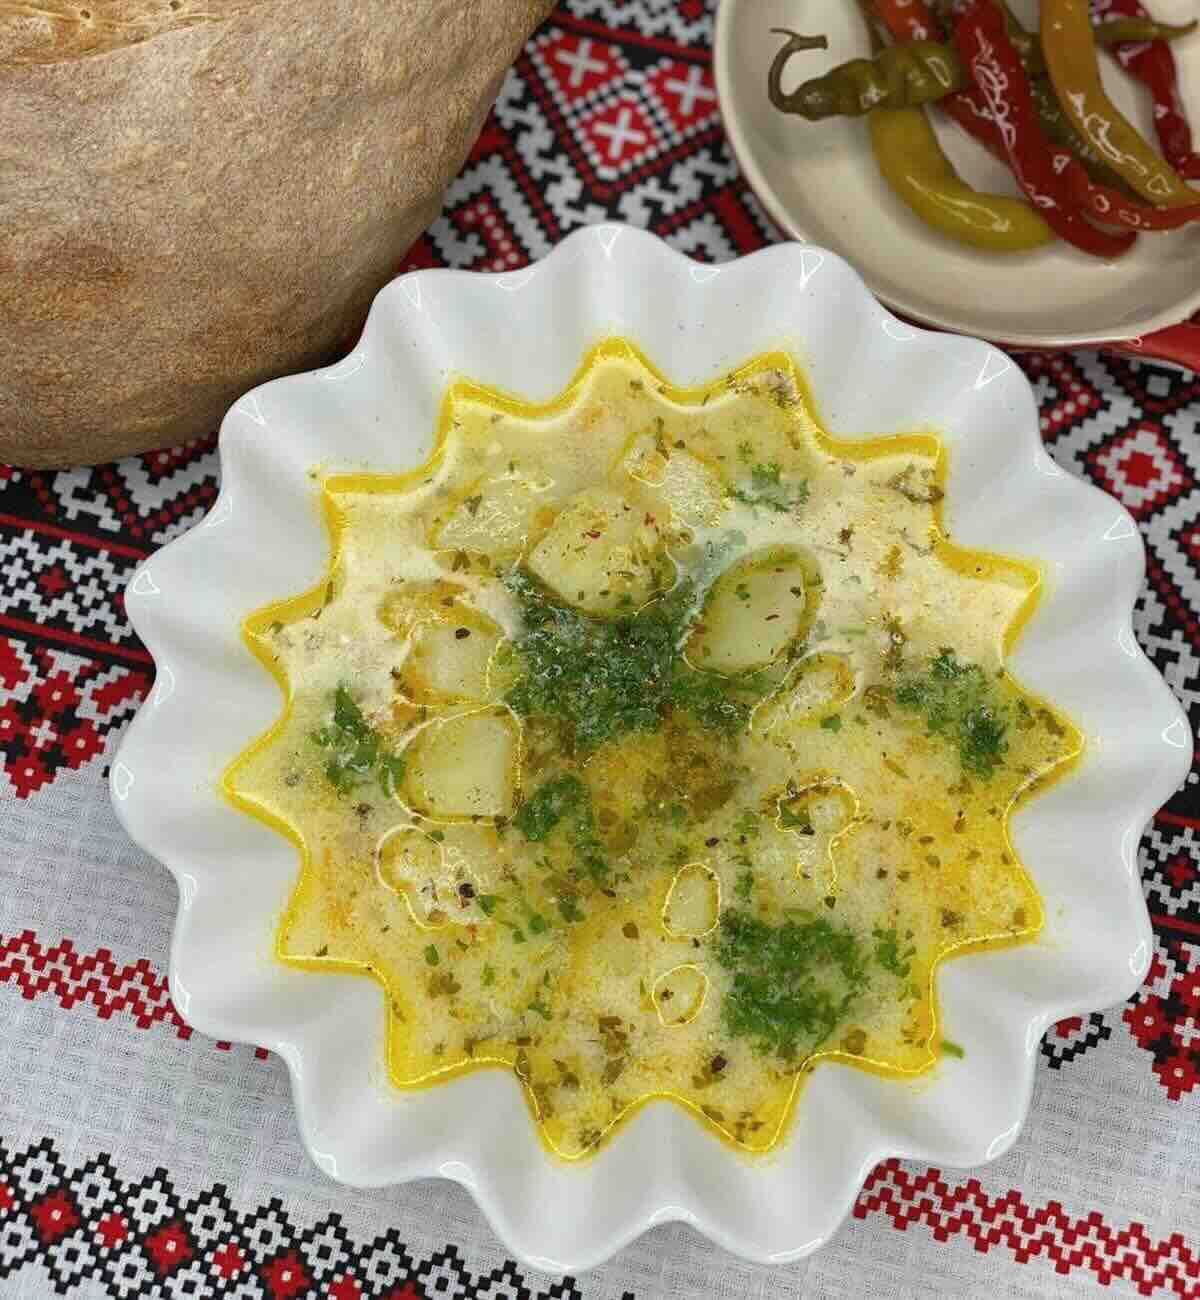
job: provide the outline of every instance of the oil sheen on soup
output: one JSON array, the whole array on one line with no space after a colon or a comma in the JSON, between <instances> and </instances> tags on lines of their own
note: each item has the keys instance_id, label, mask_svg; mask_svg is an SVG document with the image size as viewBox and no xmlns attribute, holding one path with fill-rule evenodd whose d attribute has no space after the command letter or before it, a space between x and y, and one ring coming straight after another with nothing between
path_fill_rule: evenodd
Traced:
<instances>
[{"instance_id":1,"label":"oil sheen on soup","mask_svg":"<svg viewBox=\"0 0 1200 1300\"><path fill-rule=\"evenodd\" d=\"M645 1099L672 1097L743 1149L766 1150L779 1138L804 1076L823 1057L894 1075L915 1075L953 1047L938 1027L933 970L949 954L1032 938L1042 926L1042 904L1006 833L1011 808L1068 766L1082 746L1074 726L1005 671L1005 653L1037 598L1037 572L1015 561L955 547L941 522L944 452L931 434L842 442L822 431L791 360L766 354L705 390L673 389L628 342L598 346L561 399L535 408L463 382L449 391L434 455L408 476L328 476L322 481L335 554L323 584L248 620L249 642L286 688L284 716L226 772L229 796L297 841L303 868L276 941L281 959L309 969L367 972L386 988L388 1070L398 1086L430 1085L477 1066L515 1071L545 1142L568 1159L587 1154Z\"/></svg>"}]
</instances>

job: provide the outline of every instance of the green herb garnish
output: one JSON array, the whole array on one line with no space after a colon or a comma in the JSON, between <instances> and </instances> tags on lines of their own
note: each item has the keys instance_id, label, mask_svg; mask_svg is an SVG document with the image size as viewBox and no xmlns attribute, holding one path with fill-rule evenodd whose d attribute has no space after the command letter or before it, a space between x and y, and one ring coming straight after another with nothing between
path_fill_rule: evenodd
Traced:
<instances>
[{"instance_id":1,"label":"green herb garnish","mask_svg":"<svg viewBox=\"0 0 1200 1300\"><path fill-rule=\"evenodd\" d=\"M579 923L585 918L574 897L568 895L561 895L557 900L557 905L561 916L567 923Z\"/></svg>"},{"instance_id":2,"label":"green herb garnish","mask_svg":"<svg viewBox=\"0 0 1200 1300\"><path fill-rule=\"evenodd\" d=\"M603 845L596 835L590 795L585 783L576 775L568 773L545 782L518 810L511 823L531 841L540 842L546 840L559 824L564 822L568 837L577 854L584 872L598 884L607 879L609 869Z\"/></svg>"},{"instance_id":3,"label":"green herb garnish","mask_svg":"<svg viewBox=\"0 0 1200 1300\"><path fill-rule=\"evenodd\" d=\"M842 726L842 718L838 715L831 715L821 719L820 726L824 729L835 733L840 731Z\"/></svg>"},{"instance_id":4,"label":"green herb garnish","mask_svg":"<svg viewBox=\"0 0 1200 1300\"><path fill-rule=\"evenodd\" d=\"M733 824L733 829L736 834L748 838L752 838L758 835L761 829L758 815L749 809L743 809Z\"/></svg>"},{"instance_id":5,"label":"green herb garnish","mask_svg":"<svg viewBox=\"0 0 1200 1300\"><path fill-rule=\"evenodd\" d=\"M688 583L631 615L610 621L598 619L554 603L529 576L517 570L506 581L520 603L525 632L515 645L525 671L520 681L508 692L507 701L519 716L541 715L560 718L571 725L575 747L585 753L624 733L655 730L662 719L679 638L693 597Z\"/></svg>"},{"instance_id":6,"label":"green herb garnish","mask_svg":"<svg viewBox=\"0 0 1200 1300\"><path fill-rule=\"evenodd\" d=\"M736 500L752 507L762 506L779 513L788 513L804 505L808 501L809 489L806 480L783 481L781 466L775 462L757 463L752 467L750 487L732 489L730 495Z\"/></svg>"},{"instance_id":7,"label":"green herb garnish","mask_svg":"<svg viewBox=\"0 0 1200 1300\"><path fill-rule=\"evenodd\" d=\"M735 880L734 895L742 902L747 903L751 901L754 883L754 876L752 870L744 869Z\"/></svg>"},{"instance_id":8,"label":"green herb garnish","mask_svg":"<svg viewBox=\"0 0 1200 1300\"><path fill-rule=\"evenodd\" d=\"M746 727L752 705L764 688L758 679L734 681L692 669L683 661L680 649L688 628L698 615L701 586L710 576L702 573L700 585L688 579L635 612L612 619L596 618L556 603L530 575L516 570L505 581L519 602L525 631L514 645L523 673L505 699L518 715L559 718L569 725L574 748L583 754L627 733L657 730L671 708L688 712L707 728L733 735ZM723 544L706 546L704 569L716 568L734 537Z\"/></svg>"},{"instance_id":9,"label":"green herb garnish","mask_svg":"<svg viewBox=\"0 0 1200 1300\"><path fill-rule=\"evenodd\" d=\"M895 928L885 930L877 928L872 931L876 942L875 959L882 968L902 979L908 978L911 968L911 959L916 953L916 948L910 945L902 954L898 934Z\"/></svg>"},{"instance_id":10,"label":"green herb garnish","mask_svg":"<svg viewBox=\"0 0 1200 1300\"><path fill-rule=\"evenodd\" d=\"M725 678L694 669L681 662L676 665L670 688L670 705L691 715L705 729L729 736L736 735L746 729L754 705L767 689L760 675L738 679Z\"/></svg>"},{"instance_id":11,"label":"green herb garnish","mask_svg":"<svg viewBox=\"0 0 1200 1300\"><path fill-rule=\"evenodd\" d=\"M590 794L580 778L570 773L547 781L519 807L511 822L529 841L543 842L566 815L579 816L582 809L587 808L590 815Z\"/></svg>"},{"instance_id":12,"label":"green herb garnish","mask_svg":"<svg viewBox=\"0 0 1200 1300\"><path fill-rule=\"evenodd\" d=\"M325 777L339 794L347 794L375 773L384 797L394 797L405 769L404 756L389 751L366 720L346 684L340 684L335 691L331 721L310 736L313 742L332 752L323 767Z\"/></svg>"},{"instance_id":13,"label":"green herb garnish","mask_svg":"<svg viewBox=\"0 0 1200 1300\"><path fill-rule=\"evenodd\" d=\"M736 909L723 913L716 942L716 957L732 976L732 983L722 1002L722 1017L726 1032L751 1039L758 1050L790 1061L816 1050L836 1029L867 985L866 961L855 934L824 919L789 920L776 927Z\"/></svg>"},{"instance_id":14,"label":"green herb garnish","mask_svg":"<svg viewBox=\"0 0 1200 1300\"><path fill-rule=\"evenodd\" d=\"M435 945L431 944L424 949L424 956L427 963L431 966L435 966L439 965L440 958L438 950Z\"/></svg>"},{"instance_id":15,"label":"green herb garnish","mask_svg":"<svg viewBox=\"0 0 1200 1300\"><path fill-rule=\"evenodd\" d=\"M1003 710L994 703L988 679L979 665L960 662L952 649L944 648L929 661L928 673L901 683L894 692L895 701L901 707L923 715L929 733L947 737L957 744L962 765L966 772L982 778L989 778L1001 763L1008 748L1006 734L1008 723Z\"/></svg>"},{"instance_id":16,"label":"green herb garnish","mask_svg":"<svg viewBox=\"0 0 1200 1300\"><path fill-rule=\"evenodd\" d=\"M482 986L487 987L491 986L495 980L495 969L489 964L485 964L482 969L481 974L481 982Z\"/></svg>"},{"instance_id":17,"label":"green herb garnish","mask_svg":"<svg viewBox=\"0 0 1200 1300\"><path fill-rule=\"evenodd\" d=\"M940 1045L942 1053L960 1059L964 1059L966 1054L964 1048L956 1042L943 1038Z\"/></svg>"},{"instance_id":18,"label":"green herb garnish","mask_svg":"<svg viewBox=\"0 0 1200 1300\"><path fill-rule=\"evenodd\" d=\"M549 1008L540 999L536 999L528 1004L528 1010L533 1011L547 1021L551 1020L551 1014Z\"/></svg>"}]
</instances>

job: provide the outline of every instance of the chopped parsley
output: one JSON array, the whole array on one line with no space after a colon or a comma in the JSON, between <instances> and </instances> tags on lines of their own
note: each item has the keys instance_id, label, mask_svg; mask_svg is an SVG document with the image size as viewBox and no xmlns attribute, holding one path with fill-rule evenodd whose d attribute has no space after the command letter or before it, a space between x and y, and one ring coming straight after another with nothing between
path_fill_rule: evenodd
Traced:
<instances>
[{"instance_id":1,"label":"chopped parsley","mask_svg":"<svg viewBox=\"0 0 1200 1300\"><path fill-rule=\"evenodd\" d=\"M894 692L895 701L901 707L923 715L929 733L952 739L956 743L964 772L988 779L1003 761L1008 745L1006 737L1008 722L1003 710L994 703L988 679L979 665L960 662L952 649L943 648L929 660L928 673L902 682Z\"/></svg>"},{"instance_id":2,"label":"chopped parsley","mask_svg":"<svg viewBox=\"0 0 1200 1300\"><path fill-rule=\"evenodd\" d=\"M721 1004L724 1027L731 1035L749 1038L758 1050L791 1061L818 1048L836 1029L867 985L866 957L855 934L822 918L790 920L774 927L744 911L733 909L723 913L716 941L716 958L733 978Z\"/></svg>"},{"instance_id":3,"label":"chopped parsley","mask_svg":"<svg viewBox=\"0 0 1200 1300\"><path fill-rule=\"evenodd\" d=\"M598 885L608 878L609 868L602 843L596 835L590 793L582 780L571 772L546 781L516 812L512 823L529 841L544 842L561 822L565 821L568 836L584 872ZM530 928L538 932L531 923Z\"/></svg>"},{"instance_id":4,"label":"chopped parsley","mask_svg":"<svg viewBox=\"0 0 1200 1300\"><path fill-rule=\"evenodd\" d=\"M481 973L481 982L482 986L487 987L491 986L495 980L495 969L489 964L484 964Z\"/></svg>"},{"instance_id":5,"label":"chopped parsley","mask_svg":"<svg viewBox=\"0 0 1200 1300\"><path fill-rule=\"evenodd\" d=\"M821 728L835 733L840 731L842 726L842 718L838 715L831 715L822 719L820 723Z\"/></svg>"},{"instance_id":6,"label":"chopped parsley","mask_svg":"<svg viewBox=\"0 0 1200 1300\"><path fill-rule=\"evenodd\" d=\"M537 1014L547 1021L551 1020L551 1014L549 1009L544 1002L539 999L536 999L528 1004L528 1010Z\"/></svg>"},{"instance_id":7,"label":"chopped parsley","mask_svg":"<svg viewBox=\"0 0 1200 1300\"><path fill-rule=\"evenodd\" d=\"M784 481L781 466L775 462L764 463L756 463L751 470L750 486L732 489L730 494L735 500L752 507L762 506L778 513L788 513L804 505L808 500L809 488L806 480Z\"/></svg>"},{"instance_id":8,"label":"chopped parsley","mask_svg":"<svg viewBox=\"0 0 1200 1300\"><path fill-rule=\"evenodd\" d=\"M437 948L434 944L430 944L424 950L424 956L427 963L431 966L438 966L440 961L439 953Z\"/></svg>"},{"instance_id":9,"label":"chopped parsley","mask_svg":"<svg viewBox=\"0 0 1200 1300\"><path fill-rule=\"evenodd\" d=\"M578 776L567 774L546 782L527 800L522 804L511 822L529 841L543 842L567 814L578 816L583 808L589 805L590 797L587 788Z\"/></svg>"},{"instance_id":10,"label":"chopped parsley","mask_svg":"<svg viewBox=\"0 0 1200 1300\"><path fill-rule=\"evenodd\" d=\"M737 679L724 678L678 663L671 681L669 700L672 706L689 714L705 729L727 735L736 735L746 729L754 705L766 690L761 675Z\"/></svg>"},{"instance_id":11,"label":"chopped parsley","mask_svg":"<svg viewBox=\"0 0 1200 1300\"><path fill-rule=\"evenodd\" d=\"M959 1059L965 1058L965 1049L960 1045L952 1040L942 1038L940 1046L943 1054Z\"/></svg>"},{"instance_id":12,"label":"chopped parsley","mask_svg":"<svg viewBox=\"0 0 1200 1300\"><path fill-rule=\"evenodd\" d=\"M310 736L314 743L331 752L323 767L325 777L339 794L346 795L374 774L384 797L394 798L405 769L405 756L390 751L366 720L348 687L343 683L335 689L333 710L329 722Z\"/></svg>"},{"instance_id":13,"label":"chopped parsley","mask_svg":"<svg viewBox=\"0 0 1200 1300\"><path fill-rule=\"evenodd\" d=\"M910 945L902 954L900 947L900 942L896 928L885 930L877 928L872 931L876 942L874 955L877 962L883 969L902 979L907 978L911 969L911 959L916 953L916 948Z\"/></svg>"},{"instance_id":14,"label":"chopped parsley","mask_svg":"<svg viewBox=\"0 0 1200 1300\"><path fill-rule=\"evenodd\" d=\"M739 873L734 886L734 894L742 903L747 903L751 900L754 884L754 876L752 870L746 869Z\"/></svg>"},{"instance_id":15,"label":"chopped parsley","mask_svg":"<svg viewBox=\"0 0 1200 1300\"><path fill-rule=\"evenodd\" d=\"M522 675L506 696L507 702L520 717L539 716L558 718L569 725L575 750L586 753L609 741L631 732L657 730L671 708L687 712L708 729L732 736L747 726L751 707L764 688L757 679L733 681L690 668L679 653L686 631L697 615L698 585L688 579L634 613L614 619L596 618L556 603L532 577L518 569L505 580L519 602L525 631L515 644ZM715 561L720 553L715 547L707 559Z\"/></svg>"},{"instance_id":16,"label":"chopped parsley","mask_svg":"<svg viewBox=\"0 0 1200 1300\"><path fill-rule=\"evenodd\" d=\"M758 835L760 831L759 816L750 809L743 809L733 824L733 831L741 837L752 838Z\"/></svg>"},{"instance_id":17,"label":"chopped parsley","mask_svg":"<svg viewBox=\"0 0 1200 1300\"><path fill-rule=\"evenodd\" d=\"M575 747L587 753L606 741L629 732L656 730L661 720L668 695L677 645L693 595L688 583L631 615L614 620L601 620L557 604L526 574L517 570L506 581L520 603L525 632L515 644L525 673L507 695L507 701L519 716L541 715L560 718L571 726Z\"/></svg>"},{"instance_id":18,"label":"chopped parsley","mask_svg":"<svg viewBox=\"0 0 1200 1300\"><path fill-rule=\"evenodd\" d=\"M558 910L564 921L571 923L581 922L584 918L584 914L579 907L575 898L570 895L560 895L557 900Z\"/></svg>"}]
</instances>

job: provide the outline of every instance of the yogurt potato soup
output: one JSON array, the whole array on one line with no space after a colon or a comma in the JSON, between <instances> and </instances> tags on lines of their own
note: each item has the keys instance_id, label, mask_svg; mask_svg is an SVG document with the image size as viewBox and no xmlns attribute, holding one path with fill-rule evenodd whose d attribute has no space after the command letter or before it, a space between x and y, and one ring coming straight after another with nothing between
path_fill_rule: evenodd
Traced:
<instances>
[{"instance_id":1,"label":"yogurt potato soup","mask_svg":"<svg viewBox=\"0 0 1200 1300\"><path fill-rule=\"evenodd\" d=\"M652 1097L674 1099L739 1148L763 1152L779 1140L803 1079L823 1058L899 1077L918 1074L955 1047L940 1030L933 973L943 957L1035 938L1043 906L1006 833L1012 808L1067 770L1082 749L1079 731L1006 671L1005 655L1036 600L1040 577L1029 565L953 545L941 517L946 454L931 433L842 442L820 428L796 366L784 353L763 355L703 390L674 389L628 341L597 346L560 399L535 407L463 381L448 391L434 455L412 474L322 476L334 558L319 588L256 613L245 625L250 646L285 688L284 716L228 768L223 785L233 802L295 840L302 871L276 939L279 959L310 970L369 974L386 989L387 1063L396 1086L431 1086L482 1066L514 1071L545 1143L566 1159L591 1153L633 1109Z\"/></svg>"}]
</instances>

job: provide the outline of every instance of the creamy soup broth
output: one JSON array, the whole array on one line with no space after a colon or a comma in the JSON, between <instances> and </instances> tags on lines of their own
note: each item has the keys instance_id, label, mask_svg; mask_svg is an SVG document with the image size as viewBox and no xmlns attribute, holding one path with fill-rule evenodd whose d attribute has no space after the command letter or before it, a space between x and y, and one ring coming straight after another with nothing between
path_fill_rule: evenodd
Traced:
<instances>
[{"instance_id":1,"label":"creamy soup broth","mask_svg":"<svg viewBox=\"0 0 1200 1300\"><path fill-rule=\"evenodd\" d=\"M791 360L769 354L703 391L673 390L629 344L599 347L563 400L539 410L464 383L450 392L434 457L410 476L328 476L323 484L336 555L321 588L252 617L247 635L287 688L284 718L226 774L230 796L298 841L305 865L277 939L281 958L309 968L366 971L386 987L388 1068L399 1086L425 1085L483 1065L515 1070L546 1142L567 1158L591 1152L629 1110L651 1097L675 1098L740 1147L762 1151L778 1139L802 1077L823 1057L899 1076L924 1071L947 1046L937 1022L933 969L949 954L1033 938L1042 926L1042 904L1006 833L1009 811L1076 757L1081 739L1068 720L1021 688L1004 667L1006 649L1035 602L1039 576L1028 565L955 547L941 522L945 454L931 434L839 443L822 431Z\"/></svg>"}]
</instances>

